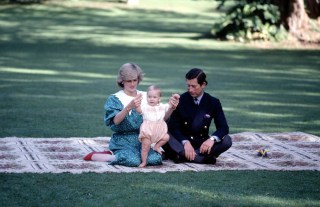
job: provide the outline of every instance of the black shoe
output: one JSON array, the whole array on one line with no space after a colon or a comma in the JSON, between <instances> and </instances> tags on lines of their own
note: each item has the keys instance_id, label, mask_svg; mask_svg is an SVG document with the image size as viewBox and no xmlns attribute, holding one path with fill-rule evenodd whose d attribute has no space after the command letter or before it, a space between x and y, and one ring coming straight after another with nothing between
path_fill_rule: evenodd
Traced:
<instances>
[{"instance_id":1,"label":"black shoe","mask_svg":"<svg viewBox=\"0 0 320 207\"><path fill-rule=\"evenodd\" d=\"M181 163L185 162L185 160L182 156L178 155L174 155L172 159L174 163L178 164Z\"/></svg>"},{"instance_id":2,"label":"black shoe","mask_svg":"<svg viewBox=\"0 0 320 207\"><path fill-rule=\"evenodd\" d=\"M164 152L163 151L161 155L162 159L163 160L167 160L168 158Z\"/></svg>"},{"instance_id":3,"label":"black shoe","mask_svg":"<svg viewBox=\"0 0 320 207\"><path fill-rule=\"evenodd\" d=\"M209 157L205 159L204 163L207 164L212 164L212 165L216 164L216 157L214 156L210 157Z\"/></svg>"}]
</instances>

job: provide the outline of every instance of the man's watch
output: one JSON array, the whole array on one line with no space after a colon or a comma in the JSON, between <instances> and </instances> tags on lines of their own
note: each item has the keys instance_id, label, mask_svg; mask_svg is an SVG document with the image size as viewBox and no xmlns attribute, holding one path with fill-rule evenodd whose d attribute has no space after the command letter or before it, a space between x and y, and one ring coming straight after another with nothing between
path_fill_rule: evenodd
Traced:
<instances>
[{"instance_id":1,"label":"man's watch","mask_svg":"<svg viewBox=\"0 0 320 207\"><path fill-rule=\"evenodd\" d=\"M209 139L215 142L219 142L222 141L218 138L220 137L214 136L210 136Z\"/></svg>"}]
</instances>

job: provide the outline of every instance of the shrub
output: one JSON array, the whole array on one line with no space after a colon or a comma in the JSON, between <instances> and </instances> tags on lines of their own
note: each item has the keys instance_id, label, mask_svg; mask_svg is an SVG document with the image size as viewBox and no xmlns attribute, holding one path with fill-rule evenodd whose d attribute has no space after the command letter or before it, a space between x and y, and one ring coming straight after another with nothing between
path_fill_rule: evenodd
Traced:
<instances>
[{"instance_id":1,"label":"shrub","mask_svg":"<svg viewBox=\"0 0 320 207\"><path fill-rule=\"evenodd\" d=\"M228 10L226 14L216 23L212 26L211 34L218 38L222 39L242 41L259 40L280 40L284 38L285 31L282 27L280 23L280 13L278 7L265 1L261 0L256 1L242 0L237 3Z\"/></svg>"},{"instance_id":2,"label":"shrub","mask_svg":"<svg viewBox=\"0 0 320 207\"><path fill-rule=\"evenodd\" d=\"M44 1L45 0L0 0L0 3L10 3L25 4L40 3Z\"/></svg>"}]
</instances>

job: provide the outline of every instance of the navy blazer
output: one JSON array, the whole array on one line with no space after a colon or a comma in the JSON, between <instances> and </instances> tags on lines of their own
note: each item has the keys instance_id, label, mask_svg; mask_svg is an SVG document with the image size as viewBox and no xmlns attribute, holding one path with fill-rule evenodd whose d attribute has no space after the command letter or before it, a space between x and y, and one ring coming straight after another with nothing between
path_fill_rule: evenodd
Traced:
<instances>
[{"instance_id":1,"label":"navy blazer","mask_svg":"<svg viewBox=\"0 0 320 207\"><path fill-rule=\"evenodd\" d=\"M209 138L209 129L213 118L216 129L216 131L211 134L220 138L221 139L229 133L229 128L219 99L212 96L205 92L202 98L199 106L194 103L194 98L188 93L190 92L186 92L180 96L180 100L176 110L172 114L168 123L169 132L179 141L188 140L192 143L196 144L200 144Z\"/></svg>"}]
</instances>

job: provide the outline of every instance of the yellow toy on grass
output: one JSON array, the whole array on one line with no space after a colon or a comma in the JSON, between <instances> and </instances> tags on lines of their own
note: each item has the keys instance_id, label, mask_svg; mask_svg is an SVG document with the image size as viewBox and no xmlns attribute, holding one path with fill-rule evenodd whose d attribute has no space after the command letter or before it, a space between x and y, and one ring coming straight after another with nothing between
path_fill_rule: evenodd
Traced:
<instances>
[{"instance_id":1,"label":"yellow toy on grass","mask_svg":"<svg viewBox=\"0 0 320 207\"><path fill-rule=\"evenodd\" d=\"M270 151L268 150L263 148L255 151L259 152L256 154L261 157L268 157L268 153L266 153Z\"/></svg>"}]
</instances>

